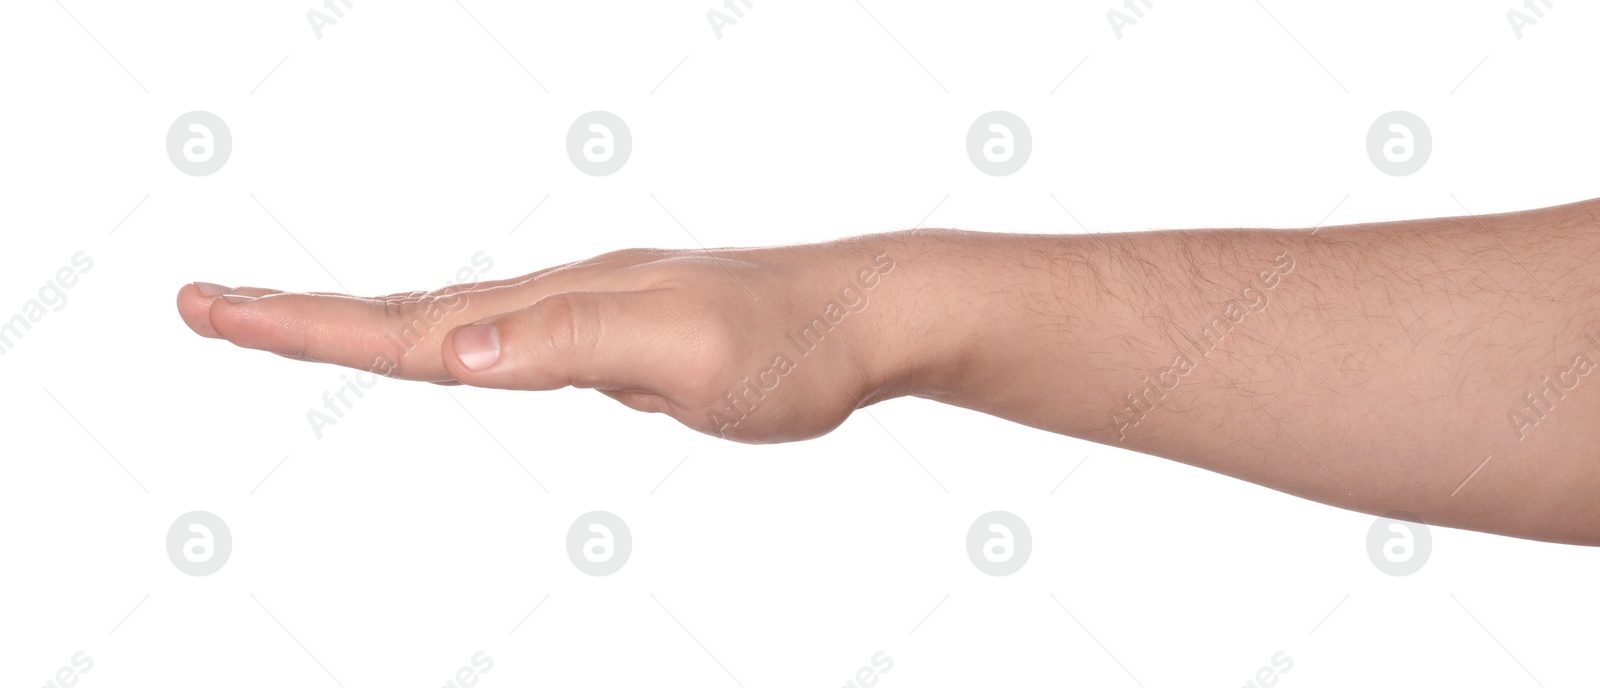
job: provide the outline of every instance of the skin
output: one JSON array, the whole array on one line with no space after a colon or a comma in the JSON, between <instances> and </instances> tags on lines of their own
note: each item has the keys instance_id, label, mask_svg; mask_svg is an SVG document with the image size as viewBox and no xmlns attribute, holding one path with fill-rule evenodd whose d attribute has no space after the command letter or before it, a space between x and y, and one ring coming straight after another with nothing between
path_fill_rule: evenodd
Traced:
<instances>
[{"instance_id":1,"label":"skin","mask_svg":"<svg viewBox=\"0 0 1600 688\"><path fill-rule=\"evenodd\" d=\"M1376 514L1403 512L1428 523L1556 542L1600 545L1600 422L1600 250L1600 200L1524 212L1310 229L1232 229L1051 236L924 230L871 235L812 245L702 251L625 250L507 280L372 298L190 284L178 291L179 314L197 334L302 360L328 362L406 379L506 389L593 388L638 411L664 413L701 432L752 443L796 441L828 433L862 406L909 394L969 408L1047 430L1176 460L1331 505ZM472 342L487 340L490 326L499 344L494 363L473 368ZM808 326L826 334L804 346L796 334Z\"/></svg>"}]
</instances>

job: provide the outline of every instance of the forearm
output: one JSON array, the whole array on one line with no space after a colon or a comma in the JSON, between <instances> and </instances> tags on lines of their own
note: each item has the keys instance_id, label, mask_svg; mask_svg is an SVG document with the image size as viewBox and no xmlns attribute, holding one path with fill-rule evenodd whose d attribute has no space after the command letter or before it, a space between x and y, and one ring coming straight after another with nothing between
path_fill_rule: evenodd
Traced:
<instances>
[{"instance_id":1,"label":"forearm","mask_svg":"<svg viewBox=\"0 0 1600 688\"><path fill-rule=\"evenodd\" d=\"M935 292L946 314L919 307L910 329L921 357L892 376L893 392L930 397L1042 428L1189 463L1319 501L1374 513L1406 511L1434 523L1543 539L1600 544L1600 460L1600 388L1588 375L1600 357L1600 251L1593 202L1512 215L1442 219L1308 230L1221 230L1066 236L991 235L951 232L900 235L916 249L905 261L909 273L942 278L913 281L924 302Z\"/></svg>"}]
</instances>

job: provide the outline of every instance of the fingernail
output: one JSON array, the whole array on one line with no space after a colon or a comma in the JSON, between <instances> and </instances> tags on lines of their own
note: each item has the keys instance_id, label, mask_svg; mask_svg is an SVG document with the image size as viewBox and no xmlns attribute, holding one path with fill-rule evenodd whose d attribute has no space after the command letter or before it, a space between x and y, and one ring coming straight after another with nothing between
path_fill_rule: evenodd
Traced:
<instances>
[{"instance_id":1,"label":"fingernail","mask_svg":"<svg viewBox=\"0 0 1600 688\"><path fill-rule=\"evenodd\" d=\"M208 282L197 282L192 283L204 297L215 297L223 295L233 290L232 288Z\"/></svg>"},{"instance_id":2,"label":"fingernail","mask_svg":"<svg viewBox=\"0 0 1600 688\"><path fill-rule=\"evenodd\" d=\"M495 364L500 356L498 328L492 324L463 326L457 330L453 340L455 352L463 365L470 370L476 371L485 369Z\"/></svg>"},{"instance_id":3,"label":"fingernail","mask_svg":"<svg viewBox=\"0 0 1600 688\"><path fill-rule=\"evenodd\" d=\"M256 300L258 297L236 294L222 294L221 298L230 303L241 303Z\"/></svg>"}]
</instances>

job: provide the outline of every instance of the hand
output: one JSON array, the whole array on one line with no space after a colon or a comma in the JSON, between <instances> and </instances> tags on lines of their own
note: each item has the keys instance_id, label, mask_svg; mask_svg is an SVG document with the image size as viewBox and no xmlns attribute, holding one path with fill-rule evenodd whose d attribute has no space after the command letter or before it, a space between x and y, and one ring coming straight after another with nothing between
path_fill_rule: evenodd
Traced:
<instances>
[{"instance_id":1,"label":"hand","mask_svg":"<svg viewBox=\"0 0 1600 688\"><path fill-rule=\"evenodd\" d=\"M664 413L701 432L744 442L783 442L819 436L838 426L855 408L884 398L897 368L904 368L906 347L887 341L903 328L904 306L880 303L911 293L893 256L897 243L885 235L830 243L779 248L702 251L626 250L505 280L370 298L197 283L184 286L176 299L181 316L195 333L300 360L330 363L402 379L516 390L548 390L570 386L596 389L635 410Z\"/></svg>"}]
</instances>

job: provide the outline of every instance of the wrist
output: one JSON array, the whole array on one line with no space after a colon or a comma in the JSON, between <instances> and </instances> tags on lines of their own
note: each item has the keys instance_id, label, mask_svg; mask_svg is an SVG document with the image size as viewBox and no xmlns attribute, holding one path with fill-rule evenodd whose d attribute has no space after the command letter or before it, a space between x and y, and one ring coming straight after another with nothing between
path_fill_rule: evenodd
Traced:
<instances>
[{"instance_id":1,"label":"wrist","mask_svg":"<svg viewBox=\"0 0 1600 688\"><path fill-rule=\"evenodd\" d=\"M1015 419L1017 400L1035 393L1045 378L1083 380L1082 340L1088 297L1083 293L1092 238L1079 236L1038 236L946 230L921 230L881 236L896 261L896 272L886 278L881 297L886 315L880 320L874 400L903 396L917 396ZM1056 414L1073 394L1039 403L1036 411Z\"/></svg>"},{"instance_id":2,"label":"wrist","mask_svg":"<svg viewBox=\"0 0 1600 688\"><path fill-rule=\"evenodd\" d=\"M949 230L914 230L863 237L872 255L892 266L883 271L879 288L873 296L876 315L866 349L860 357L869 385L863 404L901 396L916 396L951 402L967 391L985 331L985 301L994 296L984 254L972 242L982 242L982 234Z\"/></svg>"}]
</instances>

